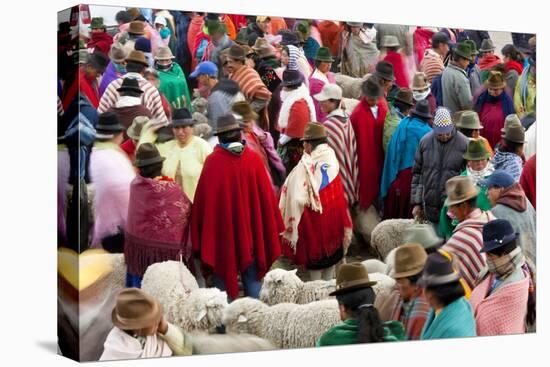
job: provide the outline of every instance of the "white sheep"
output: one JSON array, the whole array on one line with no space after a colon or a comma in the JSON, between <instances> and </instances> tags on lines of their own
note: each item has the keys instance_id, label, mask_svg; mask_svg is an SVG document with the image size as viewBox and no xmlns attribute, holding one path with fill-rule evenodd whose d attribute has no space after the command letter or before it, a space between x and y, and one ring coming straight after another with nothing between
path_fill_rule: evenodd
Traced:
<instances>
[{"instance_id":1,"label":"white sheep","mask_svg":"<svg viewBox=\"0 0 550 367\"><path fill-rule=\"evenodd\" d=\"M414 219L389 219L381 222L373 229L371 236L371 244L378 252L383 260L391 250L402 244L403 238L403 232L414 223Z\"/></svg>"},{"instance_id":2,"label":"white sheep","mask_svg":"<svg viewBox=\"0 0 550 367\"><path fill-rule=\"evenodd\" d=\"M359 101L358 99L350 98L342 98L342 103L341 108L346 111L348 115L351 115L354 110L359 103Z\"/></svg>"},{"instance_id":3,"label":"white sheep","mask_svg":"<svg viewBox=\"0 0 550 367\"><path fill-rule=\"evenodd\" d=\"M208 100L202 97L196 97L191 103L193 111L193 112L197 112L201 114L206 115L207 112Z\"/></svg>"},{"instance_id":4,"label":"white sheep","mask_svg":"<svg viewBox=\"0 0 550 367\"><path fill-rule=\"evenodd\" d=\"M378 282L372 286L372 288L377 296L384 292L393 290L396 284L396 280L387 275L382 273L369 273L369 280Z\"/></svg>"},{"instance_id":5,"label":"white sheep","mask_svg":"<svg viewBox=\"0 0 550 367\"><path fill-rule=\"evenodd\" d=\"M336 73L335 75L334 73L336 84L342 88L342 94L344 98L351 98L359 100L362 96L362 87L361 89L363 83L367 78L370 74L365 75L363 78L355 78L344 74Z\"/></svg>"},{"instance_id":6,"label":"white sheep","mask_svg":"<svg viewBox=\"0 0 550 367\"><path fill-rule=\"evenodd\" d=\"M386 274L387 269L387 265L381 261L377 259L369 259L362 262L363 266L367 269L368 274L375 273L381 273Z\"/></svg>"},{"instance_id":7,"label":"white sheep","mask_svg":"<svg viewBox=\"0 0 550 367\"><path fill-rule=\"evenodd\" d=\"M301 305L286 303L269 306L257 299L247 297L233 301L225 310L223 320L227 330L231 332L250 333L271 341L277 348L296 348L313 347L318 339L327 331L341 321L337 300L323 300Z\"/></svg>"},{"instance_id":8,"label":"white sheep","mask_svg":"<svg viewBox=\"0 0 550 367\"><path fill-rule=\"evenodd\" d=\"M175 323L185 331L204 330L211 329L222 324L223 312L227 305L227 294L216 288L200 288L192 291L190 295L179 306L179 312Z\"/></svg>"},{"instance_id":9,"label":"white sheep","mask_svg":"<svg viewBox=\"0 0 550 367\"><path fill-rule=\"evenodd\" d=\"M289 303L304 304L320 300L329 298L329 293L335 290L335 279L327 281L323 280L304 282L296 275L297 269L289 271L282 269L273 269L265 275L260 293L260 300L269 305L273 305L281 303Z\"/></svg>"},{"instance_id":10,"label":"white sheep","mask_svg":"<svg viewBox=\"0 0 550 367\"><path fill-rule=\"evenodd\" d=\"M371 243L371 235L375 227L379 224L381 220L379 215L377 211L374 206L370 206L367 210L357 209L353 210L353 218L354 228L357 233L360 234L367 243Z\"/></svg>"},{"instance_id":11,"label":"white sheep","mask_svg":"<svg viewBox=\"0 0 550 367\"><path fill-rule=\"evenodd\" d=\"M149 266L144 274L141 285L141 289L159 301L163 307L167 321L172 323L179 324L177 321L180 317L180 305L188 298L192 291L198 289L197 281L184 264L177 261L165 261L167 262L156 263Z\"/></svg>"},{"instance_id":12,"label":"white sheep","mask_svg":"<svg viewBox=\"0 0 550 367\"><path fill-rule=\"evenodd\" d=\"M386 257L385 262L386 266L386 270L385 274L391 276L393 276L395 265L395 255L397 248L395 248L390 251Z\"/></svg>"},{"instance_id":13,"label":"white sheep","mask_svg":"<svg viewBox=\"0 0 550 367\"><path fill-rule=\"evenodd\" d=\"M249 352L271 350L277 349L270 341L251 334L238 334L234 333L222 334L213 334L193 332L186 335L189 341L192 346L193 354L201 355L210 354L230 353L235 352Z\"/></svg>"}]
</instances>

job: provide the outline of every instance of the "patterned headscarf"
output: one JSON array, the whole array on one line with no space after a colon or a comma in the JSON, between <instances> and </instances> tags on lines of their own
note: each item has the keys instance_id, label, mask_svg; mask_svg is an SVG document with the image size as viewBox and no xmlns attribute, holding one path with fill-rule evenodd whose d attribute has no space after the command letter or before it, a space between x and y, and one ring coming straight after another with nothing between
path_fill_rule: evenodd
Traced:
<instances>
[{"instance_id":1,"label":"patterned headscarf","mask_svg":"<svg viewBox=\"0 0 550 367\"><path fill-rule=\"evenodd\" d=\"M448 134L453 131L454 126L451 117L450 112L447 108L441 107L436 110L434 119L433 128L434 132L439 135L440 134Z\"/></svg>"}]
</instances>

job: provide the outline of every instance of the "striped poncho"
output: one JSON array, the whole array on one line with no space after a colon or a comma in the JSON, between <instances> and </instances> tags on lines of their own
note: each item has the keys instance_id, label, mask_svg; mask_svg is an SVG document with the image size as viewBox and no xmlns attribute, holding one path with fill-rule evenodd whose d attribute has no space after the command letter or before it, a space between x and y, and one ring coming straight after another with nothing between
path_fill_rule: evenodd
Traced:
<instances>
[{"instance_id":1,"label":"striped poncho","mask_svg":"<svg viewBox=\"0 0 550 367\"><path fill-rule=\"evenodd\" d=\"M158 90L138 73L129 72L122 77L117 79L110 83L102 96L99 104L98 113L106 112L109 108L114 107L120 96L119 92L117 90L122 85L123 79L128 77L137 79L139 83L139 87L144 92L141 96L142 104L151 111L154 118L161 122L168 121L162 105L162 101Z\"/></svg>"},{"instance_id":2,"label":"striped poncho","mask_svg":"<svg viewBox=\"0 0 550 367\"><path fill-rule=\"evenodd\" d=\"M474 288L476 280L482 269L486 266L485 257L480 251L483 246L483 240L482 231L483 225L492 220L496 219L490 211L484 212L479 209L475 209L466 219L457 225L451 237L441 249L450 253L453 255L453 259L460 273L470 288Z\"/></svg>"},{"instance_id":3,"label":"striped poncho","mask_svg":"<svg viewBox=\"0 0 550 367\"><path fill-rule=\"evenodd\" d=\"M334 151L339 164L340 175L346 196L347 201L350 206L357 202L358 198L357 190L359 185L358 176L357 149L355 135L347 115L340 108L331 112L327 117L323 124L327 131L328 144Z\"/></svg>"},{"instance_id":4,"label":"striped poncho","mask_svg":"<svg viewBox=\"0 0 550 367\"><path fill-rule=\"evenodd\" d=\"M230 75L230 79L238 83L241 90L245 96L247 100L251 102L255 99L263 100L267 101L271 99L271 93L262 81L258 73L254 69L250 67L245 65L237 70L232 74Z\"/></svg>"}]
</instances>

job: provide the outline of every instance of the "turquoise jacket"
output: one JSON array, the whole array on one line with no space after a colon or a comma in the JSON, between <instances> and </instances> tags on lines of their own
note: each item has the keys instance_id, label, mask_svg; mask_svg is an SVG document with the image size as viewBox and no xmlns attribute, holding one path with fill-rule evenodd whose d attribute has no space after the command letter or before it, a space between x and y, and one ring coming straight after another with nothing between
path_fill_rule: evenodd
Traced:
<instances>
[{"instance_id":1,"label":"turquoise jacket","mask_svg":"<svg viewBox=\"0 0 550 367\"><path fill-rule=\"evenodd\" d=\"M421 340L448 338L469 337L476 336L476 325L472 309L470 304L463 296L447 306L436 316L434 309L431 309L421 335Z\"/></svg>"}]
</instances>

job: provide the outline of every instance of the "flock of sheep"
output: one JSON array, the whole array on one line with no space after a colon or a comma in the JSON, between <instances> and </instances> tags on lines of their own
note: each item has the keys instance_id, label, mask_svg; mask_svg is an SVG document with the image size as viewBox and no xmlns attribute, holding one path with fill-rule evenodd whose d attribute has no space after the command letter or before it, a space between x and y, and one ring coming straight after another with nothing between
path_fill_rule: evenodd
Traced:
<instances>
[{"instance_id":1,"label":"flock of sheep","mask_svg":"<svg viewBox=\"0 0 550 367\"><path fill-rule=\"evenodd\" d=\"M262 350L313 347L322 334L341 321L337 301L328 295L335 289L335 280L325 281L302 281L296 274L296 270L273 269L264 276L259 300L247 297L238 299L228 304L226 293L214 288L199 288L195 278L183 263L175 261L168 261L151 265L144 274L142 285L143 290L158 300L162 305L167 321L178 326L184 330L194 345L194 353L200 354ZM371 244L385 261L370 259L363 262L371 279L378 282L373 288L379 299L385 297L393 291L396 282L390 276L393 269L393 250L401 244L401 235L406 228L412 224L412 220L397 219L383 221L376 225L370 237ZM123 254L112 254L114 273L119 275L113 277L113 288L121 288L126 269ZM227 333L221 335L214 332L223 325Z\"/></svg>"}]
</instances>

